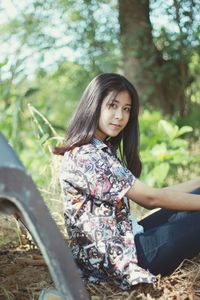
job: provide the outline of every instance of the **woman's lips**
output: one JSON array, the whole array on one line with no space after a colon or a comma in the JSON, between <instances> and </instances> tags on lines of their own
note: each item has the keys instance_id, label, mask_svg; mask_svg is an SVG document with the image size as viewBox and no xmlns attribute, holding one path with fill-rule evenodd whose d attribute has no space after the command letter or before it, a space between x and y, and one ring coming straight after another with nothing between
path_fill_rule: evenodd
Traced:
<instances>
[{"instance_id":1,"label":"woman's lips","mask_svg":"<svg viewBox=\"0 0 200 300\"><path fill-rule=\"evenodd\" d=\"M109 124L116 129L120 129L122 126L118 124L111 124L113 123Z\"/></svg>"}]
</instances>

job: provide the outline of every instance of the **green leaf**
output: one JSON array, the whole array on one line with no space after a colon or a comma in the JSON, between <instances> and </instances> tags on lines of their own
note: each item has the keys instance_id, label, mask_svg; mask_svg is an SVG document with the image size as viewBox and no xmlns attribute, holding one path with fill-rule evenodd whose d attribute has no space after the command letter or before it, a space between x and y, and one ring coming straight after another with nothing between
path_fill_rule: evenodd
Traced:
<instances>
[{"instance_id":1,"label":"green leaf","mask_svg":"<svg viewBox=\"0 0 200 300\"><path fill-rule=\"evenodd\" d=\"M192 132L193 130L194 129L190 126L184 126L180 128L178 134L180 136L184 134L185 133Z\"/></svg>"},{"instance_id":2,"label":"green leaf","mask_svg":"<svg viewBox=\"0 0 200 300\"><path fill-rule=\"evenodd\" d=\"M157 161L161 161L165 159L168 154L168 152L167 147L165 143L160 143L162 144L157 144L152 148L151 152L157 160Z\"/></svg>"},{"instance_id":3,"label":"green leaf","mask_svg":"<svg viewBox=\"0 0 200 300\"><path fill-rule=\"evenodd\" d=\"M168 137L172 138L174 135L175 128L168 122L165 120L160 120L158 124L158 127L162 129L166 134Z\"/></svg>"},{"instance_id":4,"label":"green leaf","mask_svg":"<svg viewBox=\"0 0 200 300\"><path fill-rule=\"evenodd\" d=\"M29 97L33 95L35 93L39 91L39 88L30 88L25 92L24 97Z\"/></svg>"},{"instance_id":5,"label":"green leaf","mask_svg":"<svg viewBox=\"0 0 200 300\"><path fill-rule=\"evenodd\" d=\"M188 147L188 141L185 140L180 138L178 138L174 139L173 141L171 141L170 145L172 149L181 148L187 149Z\"/></svg>"},{"instance_id":6,"label":"green leaf","mask_svg":"<svg viewBox=\"0 0 200 300\"><path fill-rule=\"evenodd\" d=\"M154 167L151 171L149 175L150 177L154 177L155 181L156 182L158 186L162 186L168 174L169 170L169 164L167 163L162 163Z\"/></svg>"}]
</instances>

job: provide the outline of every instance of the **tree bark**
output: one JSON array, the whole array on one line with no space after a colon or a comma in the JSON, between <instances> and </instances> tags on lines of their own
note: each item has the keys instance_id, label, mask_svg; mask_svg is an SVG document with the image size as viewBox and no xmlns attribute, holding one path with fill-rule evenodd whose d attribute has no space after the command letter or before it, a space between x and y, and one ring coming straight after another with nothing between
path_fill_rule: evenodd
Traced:
<instances>
[{"instance_id":1,"label":"tree bark","mask_svg":"<svg viewBox=\"0 0 200 300\"><path fill-rule=\"evenodd\" d=\"M149 0L118 0L119 8L119 19L122 50L123 62L122 68L126 77L136 86L141 100L144 105L147 103L162 109L164 113L172 115L178 110L181 116L184 114L186 104L184 91L185 85L185 78L187 78L187 65L183 62L168 60L164 60L161 52L156 47L153 40L152 27L149 16Z\"/></svg>"}]
</instances>

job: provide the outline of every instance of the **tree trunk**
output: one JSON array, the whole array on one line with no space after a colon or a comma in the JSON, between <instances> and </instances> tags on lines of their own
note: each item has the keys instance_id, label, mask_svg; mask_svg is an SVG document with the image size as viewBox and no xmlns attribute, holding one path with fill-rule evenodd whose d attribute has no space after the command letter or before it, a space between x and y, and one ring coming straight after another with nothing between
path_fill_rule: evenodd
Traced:
<instances>
[{"instance_id":1,"label":"tree trunk","mask_svg":"<svg viewBox=\"0 0 200 300\"><path fill-rule=\"evenodd\" d=\"M126 77L136 86L141 100L144 105L147 103L162 109L164 113L171 115L178 110L181 115L184 114L185 108L185 95L184 91L185 85L183 83L187 75L187 67L182 60L181 65L178 61L166 60L162 59L162 53L157 50L154 43L152 33L152 28L149 16L149 0L119 0L119 19L120 27L123 62L122 68Z\"/></svg>"}]
</instances>

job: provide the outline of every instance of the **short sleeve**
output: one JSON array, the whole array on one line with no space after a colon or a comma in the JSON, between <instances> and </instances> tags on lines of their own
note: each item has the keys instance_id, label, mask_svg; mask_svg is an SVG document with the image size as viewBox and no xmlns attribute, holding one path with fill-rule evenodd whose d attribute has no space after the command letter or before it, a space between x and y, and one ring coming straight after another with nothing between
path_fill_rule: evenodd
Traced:
<instances>
[{"instance_id":1,"label":"short sleeve","mask_svg":"<svg viewBox=\"0 0 200 300\"><path fill-rule=\"evenodd\" d=\"M73 155L69 153L65 155L61 174L62 180L66 180L81 192L100 200L112 202L112 203L122 198L134 183L135 178L131 172L127 168L122 165L116 157L109 154L101 150L101 151L97 149L97 151L93 151L87 152L79 151Z\"/></svg>"}]
</instances>

